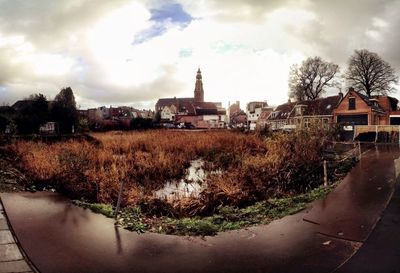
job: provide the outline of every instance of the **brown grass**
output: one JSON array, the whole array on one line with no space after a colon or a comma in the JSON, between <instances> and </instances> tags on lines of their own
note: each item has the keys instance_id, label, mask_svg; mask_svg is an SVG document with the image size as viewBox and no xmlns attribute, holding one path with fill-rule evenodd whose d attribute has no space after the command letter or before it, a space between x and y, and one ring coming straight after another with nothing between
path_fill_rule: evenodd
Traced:
<instances>
[{"instance_id":1,"label":"brown grass","mask_svg":"<svg viewBox=\"0 0 400 273\"><path fill-rule=\"evenodd\" d=\"M84 141L72 141L49 144L21 141L15 142L7 147L19 156L19 166L36 184L53 186L75 198L84 198L95 202L115 203L117 196L120 182L125 180L124 205L133 205L145 202L151 202L153 191L162 187L165 181L182 177L191 160L202 158L206 161L206 169L221 169L222 173L209 177L207 189L198 200L177 202L173 206L178 214L189 214L208 211L221 204L237 204L250 203L261 199L291 192L300 192L320 182L320 164L324 141L323 136L316 133L300 132L293 134L280 134L266 140L254 136L223 131L207 132L188 132L160 130L156 131L121 133L112 132L106 133L96 133L92 136L99 140L101 144L94 144Z\"/></svg>"}]
</instances>

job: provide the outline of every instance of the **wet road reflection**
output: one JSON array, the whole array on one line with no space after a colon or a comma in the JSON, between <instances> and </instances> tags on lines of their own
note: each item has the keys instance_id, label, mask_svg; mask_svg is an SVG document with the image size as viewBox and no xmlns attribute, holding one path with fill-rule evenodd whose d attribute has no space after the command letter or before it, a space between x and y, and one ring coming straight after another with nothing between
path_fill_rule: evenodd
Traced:
<instances>
[{"instance_id":1,"label":"wet road reflection","mask_svg":"<svg viewBox=\"0 0 400 273\"><path fill-rule=\"evenodd\" d=\"M375 225L378 217L387 205L394 188L395 181L395 172L394 159L399 158L399 148L394 146L384 145L375 147L363 155L358 165L347 175L339 186L326 198L316 202L312 209L303 217L306 220L320 224L319 232L331 236L336 236L340 238L362 242L366 240L372 229Z\"/></svg>"}]
</instances>

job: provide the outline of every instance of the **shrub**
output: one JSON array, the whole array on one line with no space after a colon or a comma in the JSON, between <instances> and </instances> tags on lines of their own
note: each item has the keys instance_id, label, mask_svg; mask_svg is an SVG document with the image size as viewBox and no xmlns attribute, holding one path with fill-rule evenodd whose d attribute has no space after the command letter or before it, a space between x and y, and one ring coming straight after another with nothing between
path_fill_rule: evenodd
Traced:
<instances>
[{"instance_id":1,"label":"shrub","mask_svg":"<svg viewBox=\"0 0 400 273\"><path fill-rule=\"evenodd\" d=\"M319 184L321 180L321 161L325 143L323 135L317 131L301 131L290 134L276 134L266 139L250 134L244 134L225 131L205 132L190 132L159 130L143 132L115 133L96 133L92 135L99 143L83 141L71 141L48 144L23 141L15 142L8 147L20 157L19 167L38 184L49 184L59 190L75 198L104 203L115 204L118 194L120 182L124 181L125 187L122 205L130 205L151 204L144 208L154 214L169 214L165 210L170 210L172 214L189 215L211 213L221 204L241 206L271 197L282 196L296 192L302 192ZM207 188L201 195L199 199L179 200L170 205L162 205L165 201L153 202L153 192L163 187L165 181L182 178L190 162L199 158L206 160L205 169L221 171L208 177Z\"/></svg>"}]
</instances>

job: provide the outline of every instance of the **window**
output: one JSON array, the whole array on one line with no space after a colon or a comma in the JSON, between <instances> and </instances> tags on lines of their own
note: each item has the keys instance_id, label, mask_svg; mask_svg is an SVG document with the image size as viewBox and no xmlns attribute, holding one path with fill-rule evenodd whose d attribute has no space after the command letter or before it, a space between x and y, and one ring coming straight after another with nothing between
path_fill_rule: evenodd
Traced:
<instances>
[{"instance_id":1,"label":"window","mask_svg":"<svg viewBox=\"0 0 400 273\"><path fill-rule=\"evenodd\" d=\"M311 123L309 119L307 118L305 118L304 121L304 126L305 128L309 128Z\"/></svg>"},{"instance_id":2,"label":"window","mask_svg":"<svg viewBox=\"0 0 400 273\"><path fill-rule=\"evenodd\" d=\"M324 118L323 121L323 128L327 129L329 126L329 119Z\"/></svg>"},{"instance_id":3,"label":"window","mask_svg":"<svg viewBox=\"0 0 400 273\"><path fill-rule=\"evenodd\" d=\"M348 110L355 110L356 108L356 103L355 98L349 98L349 106Z\"/></svg>"},{"instance_id":4,"label":"window","mask_svg":"<svg viewBox=\"0 0 400 273\"><path fill-rule=\"evenodd\" d=\"M301 115L302 115L302 110L301 106L296 106L295 111L296 116Z\"/></svg>"}]
</instances>

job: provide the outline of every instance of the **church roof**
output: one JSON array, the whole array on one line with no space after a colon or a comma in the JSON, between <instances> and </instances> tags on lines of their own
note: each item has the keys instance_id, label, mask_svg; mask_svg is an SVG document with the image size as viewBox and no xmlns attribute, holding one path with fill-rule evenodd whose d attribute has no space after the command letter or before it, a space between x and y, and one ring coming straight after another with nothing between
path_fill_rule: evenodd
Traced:
<instances>
[{"instance_id":1,"label":"church roof","mask_svg":"<svg viewBox=\"0 0 400 273\"><path fill-rule=\"evenodd\" d=\"M197 115L218 115L218 109L215 103L209 102L194 102L193 105L195 109Z\"/></svg>"},{"instance_id":2,"label":"church roof","mask_svg":"<svg viewBox=\"0 0 400 273\"><path fill-rule=\"evenodd\" d=\"M156 104L156 108L162 108L162 107L174 105L178 107L181 104L190 103L194 101L194 98L179 98L174 97L174 98L160 98Z\"/></svg>"}]
</instances>

